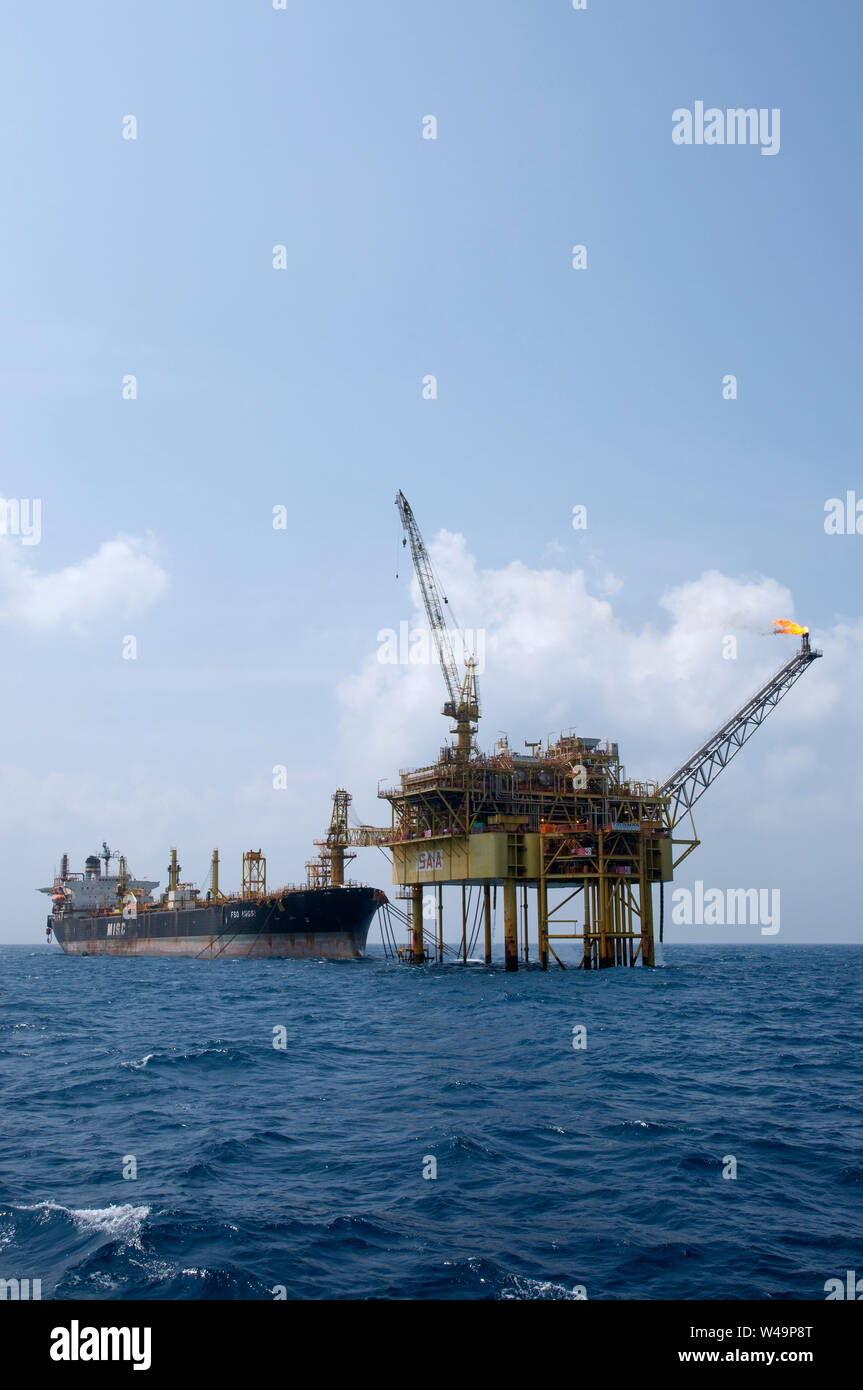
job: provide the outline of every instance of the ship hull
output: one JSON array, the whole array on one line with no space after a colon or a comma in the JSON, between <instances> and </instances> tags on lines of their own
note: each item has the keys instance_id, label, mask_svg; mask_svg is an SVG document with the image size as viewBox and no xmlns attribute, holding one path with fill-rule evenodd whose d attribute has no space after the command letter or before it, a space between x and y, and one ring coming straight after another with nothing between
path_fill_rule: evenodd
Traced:
<instances>
[{"instance_id":1,"label":"ship hull","mask_svg":"<svg viewBox=\"0 0 863 1390\"><path fill-rule=\"evenodd\" d=\"M377 909L386 898L379 890L363 887L293 890L260 904L239 900L174 910L150 909L128 919L119 914L103 913L88 915L74 913L48 917L48 925L65 953L82 956L98 955L199 958L204 959L261 958L304 958L357 959L364 955L368 932Z\"/></svg>"}]
</instances>

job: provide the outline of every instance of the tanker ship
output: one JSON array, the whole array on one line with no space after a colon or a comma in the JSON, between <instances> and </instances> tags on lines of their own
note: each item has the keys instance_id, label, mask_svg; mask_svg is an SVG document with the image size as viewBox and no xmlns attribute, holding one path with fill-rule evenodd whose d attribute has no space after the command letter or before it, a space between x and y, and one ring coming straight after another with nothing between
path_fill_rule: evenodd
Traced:
<instances>
[{"instance_id":1,"label":"tanker ship","mask_svg":"<svg viewBox=\"0 0 863 1390\"><path fill-rule=\"evenodd\" d=\"M87 857L83 873L70 871L66 853L52 885L38 890L50 896L53 905L46 929L67 954L217 959L270 957L355 959L364 955L368 933L377 910L388 901L385 893L371 886L344 882L345 847L331 831L318 858L307 863L307 884L267 891L266 860L259 849L243 855L243 886L241 894L225 895L219 889L219 851L213 853L209 887L205 894L192 884L181 882L176 848L171 850L167 890L158 899L152 896L160 881L130 876L125 858L103 844L101 854ZM344 810L350 797L339 791ZM111 859L117 860L117 872L110 873Z\"/></svg>"}]
</instances>

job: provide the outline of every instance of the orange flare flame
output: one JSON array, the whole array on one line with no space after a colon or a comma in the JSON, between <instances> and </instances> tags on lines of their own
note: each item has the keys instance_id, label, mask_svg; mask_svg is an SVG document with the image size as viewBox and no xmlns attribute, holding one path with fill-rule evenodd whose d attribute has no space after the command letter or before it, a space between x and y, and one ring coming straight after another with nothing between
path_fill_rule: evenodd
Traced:
<instances>
[{"instance_id":1,"label":"orange flare flame","mask_svg":"<svg viewBox=\"0 0 863 1390\"><path fill-rule=\"evenodd\" d=\"M793 635L806 635L808 632L808 628L800 625L788 619L778 619L773 620L774 630L774 635L786 634Z\"/></svg>"}]
</instances>

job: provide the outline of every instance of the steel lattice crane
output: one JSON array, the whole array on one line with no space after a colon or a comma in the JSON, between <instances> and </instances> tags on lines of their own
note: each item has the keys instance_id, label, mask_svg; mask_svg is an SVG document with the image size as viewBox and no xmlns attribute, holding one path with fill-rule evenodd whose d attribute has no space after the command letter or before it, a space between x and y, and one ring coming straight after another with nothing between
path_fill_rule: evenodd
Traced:
<instances>
[{"instance_id":1,"label":"steel lattice crane","mask_svg":"<svg viewBox=\"0 0 863 1390\"><path fill-rule=\"evenodd\" d=\"M411 554L432 636L437 648L449 698L442 708L443 715L455 721L457 738L456 757L467 762L472 754L480 710L477 679L474 658L466 656L464 677L460 678L443 609L448 600L440 595L431 562L413 513L403 493L399 491L395 500L406 536L403 544L410 543Z\"/></svg>"},{"instance_id":2,"label":"steel lattice crane","mask_svg":"<svg viewBox=\"0 0 863 1390\"><path fill-rule=\"evenodd\" d=\"M356 857L353 853L345 852L354 847L384 846L392 837L392 827L377 827L365 825L351 827L348 822L349 812L353 797L343 788L338 788L332 796L333 806L330 825L325 838L313 841L322 850L318 858L307 862L307 877L317 886L344 886L345 862Z\"/></svg>"},{"instance_id":3,"label":"steel lattice crane","mask_svg":"<svg viewBox=\"0 0 863 1390\"><path fill-rule=\"evenodd\" d=\"M808 632L803 628L801 647L748 701L659 787L660 794L668 798L668 824L672 830L687 815L698 800L773 709L814 661L823 655L822 651L811 649Z\"/></svg>"}]
</instances>

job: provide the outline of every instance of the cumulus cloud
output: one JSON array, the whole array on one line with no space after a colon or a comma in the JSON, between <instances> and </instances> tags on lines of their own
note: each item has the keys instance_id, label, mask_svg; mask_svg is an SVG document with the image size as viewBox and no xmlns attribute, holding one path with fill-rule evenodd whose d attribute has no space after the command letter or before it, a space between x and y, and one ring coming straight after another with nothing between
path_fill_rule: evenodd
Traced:
<instances>
[{"instance_id":1,"label":"cumulus cloud","mask_svg":"<svg viewBox=\"0 0 863 1390\"><path fill-rule=\"evenodd\" d=\"M49 573L40 573L27 554L11 539L0 538L0 617L38 629L48 629L62 624L77 630L107 616L127 616L145 609L161 598L167 588L168 576L155 558L153 538L138 538L122 534L100 546L94 553L77 563Z\"/></svg>"},{"instance_id":2,"label":"cumulus cloud","mask_svg":"<svg viewBox=\"0 0 863 1390\"><path fill-rule=\"evenodd\" d=\"M663 776L739 706L793 652L796 639L772 637L771 624L775 617L794 617L793 595L784 584L765 576L734 577L710 570L659 597L655 619L637 626L629 625L614 608L620 585L603 578L597 595L582 570L559 567L533 569L518 561L494 570L479 569L462 536L442 531L431 547L434 566L445 577L451 609L468 628L484 630L485 669L480 682L484 708L479 743L490 749L501 729L508 729L513 745L573 726L587 736L626 738L640 760L634 775ZM439 713L445 690L438 666L382 663L377 648L338 689L346 745L356 750L357 773L400 766L432 760L449 727ZM863 666L863 625L839 627L830 636L839 657L805 678L788 703L796 724L813 723L836 706L849 666ZM415 581L411 591L410 628L426 625ZM728 637L736 638L736 656L728 659Z\"/></svg>"}]
</instances>

